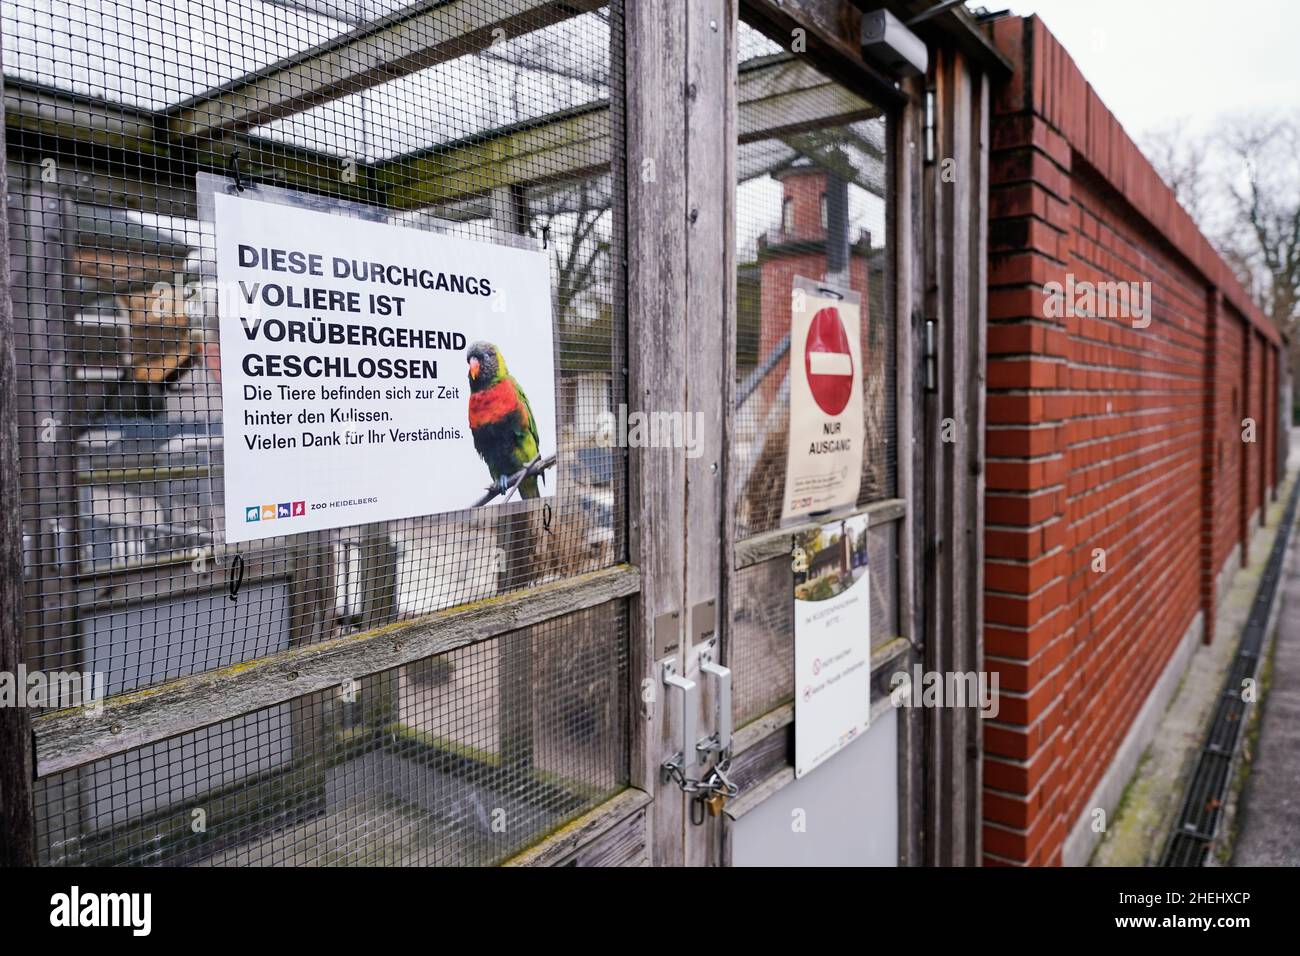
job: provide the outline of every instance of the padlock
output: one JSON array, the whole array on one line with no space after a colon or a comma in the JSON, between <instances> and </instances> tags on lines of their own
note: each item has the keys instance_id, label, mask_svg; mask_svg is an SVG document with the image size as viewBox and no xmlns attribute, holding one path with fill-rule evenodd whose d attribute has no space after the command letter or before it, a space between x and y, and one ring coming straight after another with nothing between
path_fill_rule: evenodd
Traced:
<instances>
[{"instance_id":1,"label":"padlock","mask_svg":"<svg viewBox=\"0 0 1300 956\"><path fill-rule=\"evenodd\" d=\"M724 793L714 792L703 800L710 816L716 817L720 815L727 799Z\"/></svg>"}]
</instances>

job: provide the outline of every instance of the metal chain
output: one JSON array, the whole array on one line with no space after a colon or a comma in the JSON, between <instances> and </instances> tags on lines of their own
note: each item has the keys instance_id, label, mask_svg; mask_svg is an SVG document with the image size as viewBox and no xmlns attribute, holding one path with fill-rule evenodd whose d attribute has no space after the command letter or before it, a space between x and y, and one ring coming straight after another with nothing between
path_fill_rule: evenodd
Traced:
<instances>
[{"instance_id":1,"label":"metal chain","mask_svg":"<svg viewBox=\"0 0 1300 956\"><path fill-rule=\"evenodd\" d=\"M675 759L667 761L662 765L662 772L666 783L669 779L675 782L683 793L709 795L717 793L730 798L739 794L739 787L725 775L731 764L731 756L725 753L704 780L686 776L682 768Z\"/></svg>"}]
</instances>

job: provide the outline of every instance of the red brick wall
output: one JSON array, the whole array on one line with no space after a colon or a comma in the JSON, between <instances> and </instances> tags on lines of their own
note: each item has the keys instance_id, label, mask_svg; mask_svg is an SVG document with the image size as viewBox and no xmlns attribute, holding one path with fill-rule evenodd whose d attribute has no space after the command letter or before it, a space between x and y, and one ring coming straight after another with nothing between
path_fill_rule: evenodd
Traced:
<instances>
[{"instance_id":1,"label":"red brick wall","mask_svg":"<svg viewBox=\"0 0 1300 956\"><path fill-rule=\"evenodd\" d=\"M1180 640L1203 611L1213 618L1215 578L1243 532L1243 521L1262 501L1268 432L1276 428L1267 370L1279 339L1040 21L1006 18L994 24L994 38L1018 69L998 95L991 127L985 665L1000 674L1002 697L999 718L985 723L984 847L987 863L1058 864L1067 833L1091 810L1090 798ZM1046 282L1151 283L1149 325L1114 308L1070 313L1048 301ZM1257 443L1242 445L1239 421L1248 414L1257 420Z\"/></svg>"},{"instance_id":2,"label":"red brick wall","mask_svg":"<svg viewBox=\"0 0 1300 956\"><path fill-rule=\"evenodd\" d=\"M1244 471L1245 447L1240 439L1244 346L1246 339L1246 324L1238 315L1219 301L1217 305L1219 326L1213 356L1216 371L1213 383L1214 413L1208 432L1211 442L1207 464L1213 492L1206 500L1210 540L1210 561L1204 568L1202 592L1210 607L1217 608L1216 593L1219 573L1240 543L1243 523L1241 491L1244 487Z\"/></svg>"}]
</instances>

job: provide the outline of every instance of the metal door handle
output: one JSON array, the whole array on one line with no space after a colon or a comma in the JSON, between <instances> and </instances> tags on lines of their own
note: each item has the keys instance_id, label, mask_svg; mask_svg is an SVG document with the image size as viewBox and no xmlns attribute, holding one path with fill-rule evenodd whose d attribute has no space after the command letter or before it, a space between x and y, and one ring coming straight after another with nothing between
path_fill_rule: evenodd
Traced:
<instances>
[{"instance_id":1,"label":"metal door handle","mask_svg":"<svg viewBox=\"0 0 1300 956\"><path fill-rule=\"evenodd\" d=\"M717 733L711 740L716 740L716 749L724 755L730 752L732 740L732 672L730 668L714 662L711 656L701 657L700 671L716 681L715 712Z\"/></svg>"},{"instance_id":2,"label":"metal door handle","mask_svg":"<svg viewBox=\"0 0 1300 956\"><path fill-rule=\"evenodd\" d=\"M662 682L667 687L681 690L680 698L682 704L681 729L682 748L672 762L678 762L682 770L687 770L695 765L698 761L695 743L696 739L697 701L698 688L696 682L676 673L676 660L670 659L662 663Z\"/></svg>"}]
</instances>

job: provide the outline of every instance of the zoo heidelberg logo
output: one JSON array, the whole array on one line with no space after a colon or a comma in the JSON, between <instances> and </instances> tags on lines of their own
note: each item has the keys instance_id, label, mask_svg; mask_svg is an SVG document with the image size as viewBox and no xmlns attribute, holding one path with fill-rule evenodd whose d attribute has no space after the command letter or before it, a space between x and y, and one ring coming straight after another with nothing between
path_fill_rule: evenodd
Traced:
<instances>
[{"instance_id":1,"label":"zoo heidelberg logo","mask_svg":"<svg viewBox=\"0 0 1300 956\"><path fill-rule=\"evenodd\" d=\"M276 504L248 505L245 509L246 522L268 521L302 516L306 514L306 502L304 501L283 502Z\"/></svg>"}]
</instances>

